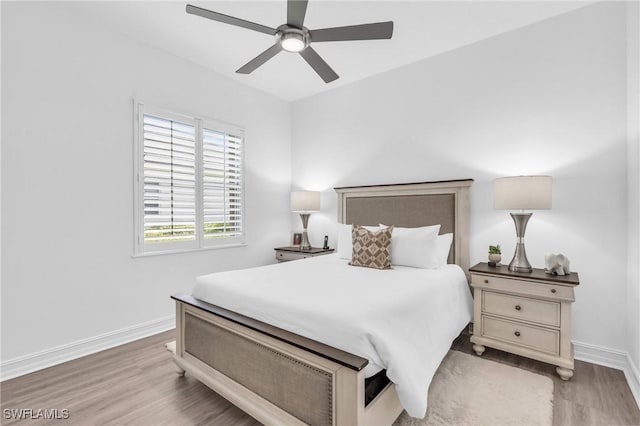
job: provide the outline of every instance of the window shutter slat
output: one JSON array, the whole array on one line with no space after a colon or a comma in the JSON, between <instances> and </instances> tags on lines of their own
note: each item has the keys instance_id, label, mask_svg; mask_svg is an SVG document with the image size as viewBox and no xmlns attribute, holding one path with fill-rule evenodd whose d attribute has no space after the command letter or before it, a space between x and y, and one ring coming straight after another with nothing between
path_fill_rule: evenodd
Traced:
<instances>
[{"instance_id":1,"label":"window shutter slat","mask_svg":"<svg viewBox=\"0 0 640 426\"><path fill-rule=\"evenodd\" d=\"M242 185L242 138L226 133L203 127L203 198L204 220L204 237L209 240L224 237L231 237L241 235L243 230L243 208L242 197L240 193Z\"/></svg>"},{"instance_id":2,"label":"window shutter slat","mask_svg":"<svg viewBox=\"0 0 640 426\"><path fill-rule=\"evenodd\" d=\"M196 197L195 168L196 130L194 125L147 114L143 115L143 152L144 168L143 179L144 243L166 243L180 241L193 241L196 237Z\"/></svg>"}]
</instances>

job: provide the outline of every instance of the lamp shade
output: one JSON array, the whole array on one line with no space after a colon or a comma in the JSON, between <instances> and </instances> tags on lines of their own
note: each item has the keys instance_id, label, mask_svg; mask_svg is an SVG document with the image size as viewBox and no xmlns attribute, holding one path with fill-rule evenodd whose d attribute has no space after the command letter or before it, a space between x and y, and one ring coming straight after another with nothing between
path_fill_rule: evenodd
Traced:
<instances>
[{"instance_id":1,"label":"lamp shade","mask_svg":"<svg viewBox=\"0 0 640 426\"><path fill-rule=\"evenodd\" d=\"M494 180L494 209L522 210L550 209L552 202L552 176L515 176L499 178Z\"/></svg>"},{"instance_id":2,"label":"lamp shade","mask_svg":"<svg viewBox=\"0 0 640 426\"><path fill-rule=\"evenodd\" d=\"M320 192L316 191L295 191L291 193L291 212L316 212L320 210Z\"/></svg>"}]
</instances>

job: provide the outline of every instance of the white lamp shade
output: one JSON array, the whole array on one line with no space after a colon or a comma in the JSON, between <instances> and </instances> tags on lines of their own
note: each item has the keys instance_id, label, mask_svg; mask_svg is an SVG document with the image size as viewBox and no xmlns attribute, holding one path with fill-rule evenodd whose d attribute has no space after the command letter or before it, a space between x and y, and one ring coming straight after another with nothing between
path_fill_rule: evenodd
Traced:
<instances>
[{"instance_id":1,"label":"white lamp shade","mask_svg":"<svg viewBox=\"0 0 640 426\"><path fill-rule=\"evenodd\" d=\"M291 212L315 212L320 211L320 192L316 191L295 191L291 193Z\"/></svg>"},{"instance_id":2,"label":"white lamp shade","mask_svg":"<svg viewBox=\"0 0 640 426\"><path fill-rule=\"evenodd\" d=\"M522 210L550 209L552 204L552 176L516 176L514 177L505 177L494 180L494 209Z\"/></svg>"}]
</instances>

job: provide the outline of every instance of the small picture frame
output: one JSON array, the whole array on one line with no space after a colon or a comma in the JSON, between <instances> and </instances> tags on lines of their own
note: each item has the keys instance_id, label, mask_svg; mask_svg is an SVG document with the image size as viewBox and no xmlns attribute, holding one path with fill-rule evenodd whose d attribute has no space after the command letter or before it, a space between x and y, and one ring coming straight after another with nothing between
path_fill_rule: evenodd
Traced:
<instances>
[{"instance_id":1,"label":"small picture frame","mask_svg":"<svg viewBox=\"0 0 640 426\"><path fill-rule=\"evenodd\" d=\"M293 235L293 239L292 239L294 247L295 246L300 246L302 239L302 233L294 233Z\"/></svg>"}]
</instances>

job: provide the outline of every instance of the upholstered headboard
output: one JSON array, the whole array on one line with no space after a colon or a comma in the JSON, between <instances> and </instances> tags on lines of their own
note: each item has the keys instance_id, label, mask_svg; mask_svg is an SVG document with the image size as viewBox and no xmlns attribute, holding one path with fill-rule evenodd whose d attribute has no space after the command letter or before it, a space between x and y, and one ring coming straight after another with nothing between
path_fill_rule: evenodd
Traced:
<instances>
[{"instance_id":1,"label":"upholstered headboard","mask_svg":"<svg viewBox=\"0 0 640 426\"><path fill-rule=\"evenodd\" d=\"M471 179L418 183L345 187L334 188L338 195L338 222L365 225L375 225L382 224L406 227L414 227L441 224L440 234L453 232L454 238L448 262L458 264L468 275L469 261L469 219L470 215L469 190L473 182Z\"/></svg>"}]
</instances>

